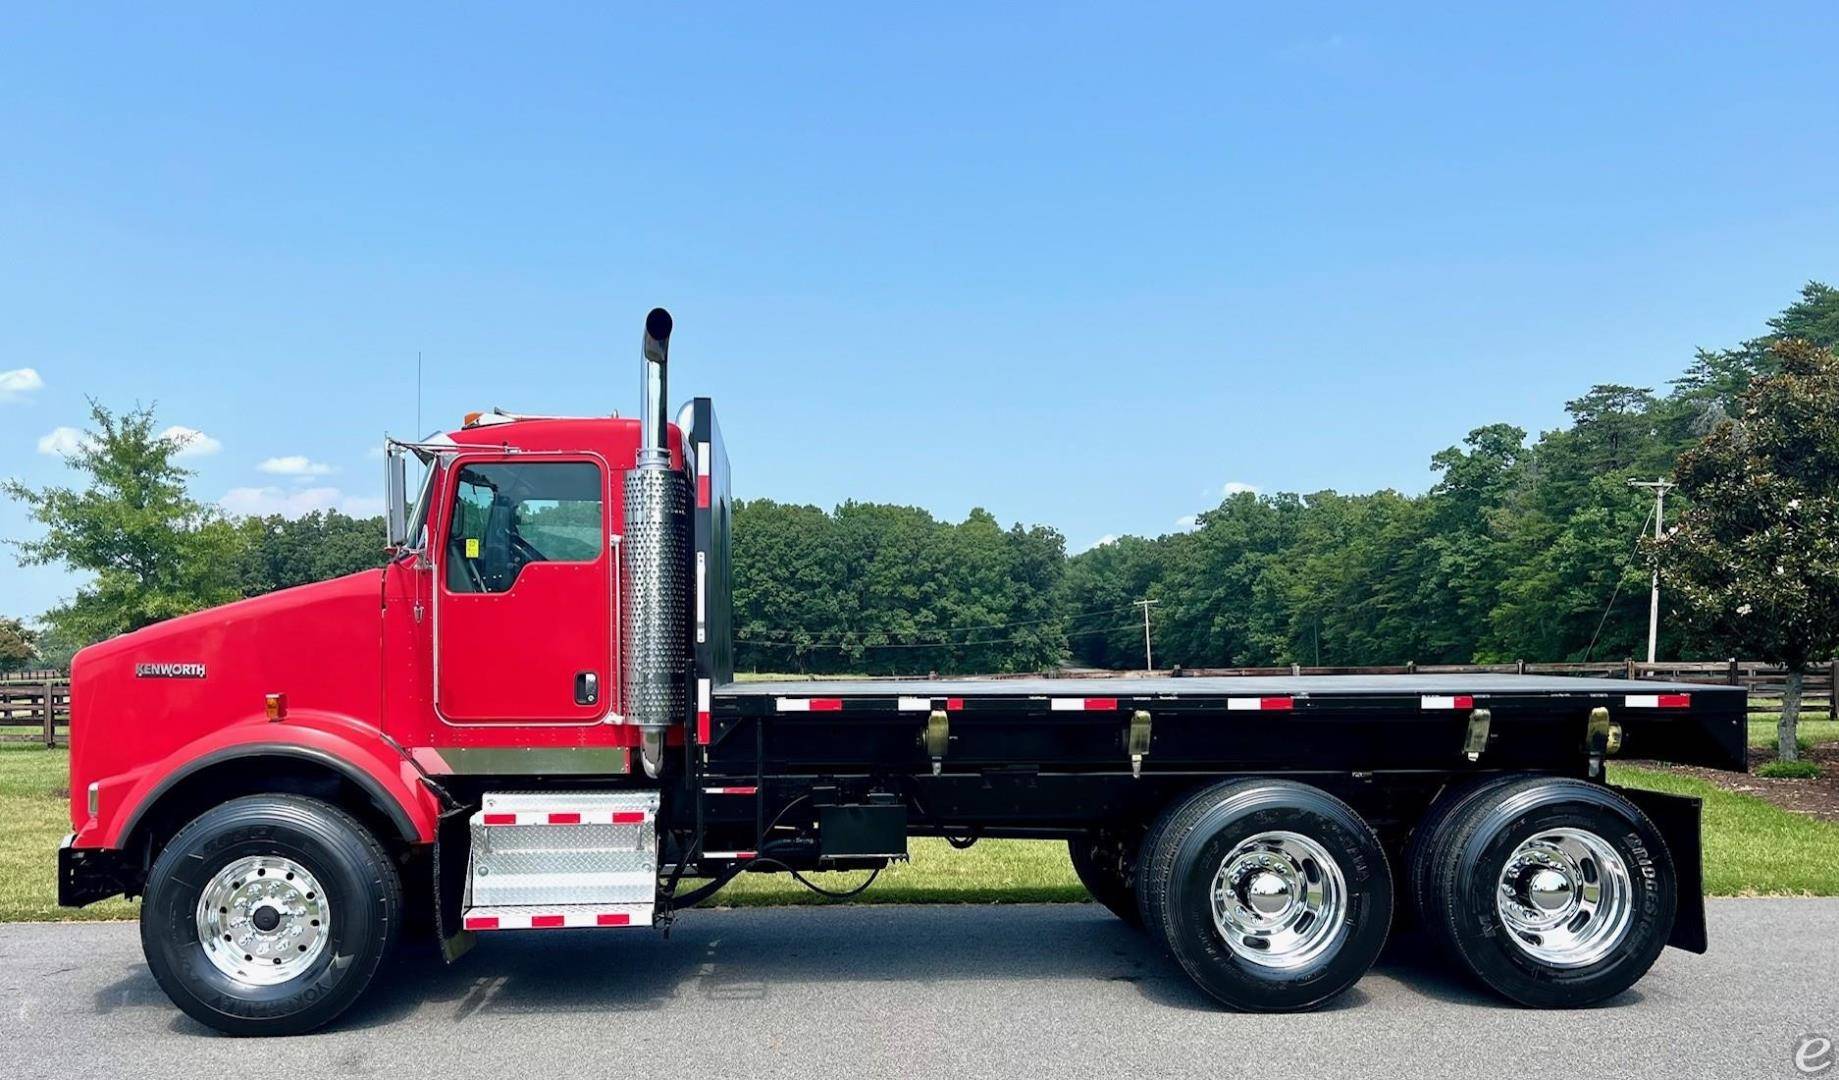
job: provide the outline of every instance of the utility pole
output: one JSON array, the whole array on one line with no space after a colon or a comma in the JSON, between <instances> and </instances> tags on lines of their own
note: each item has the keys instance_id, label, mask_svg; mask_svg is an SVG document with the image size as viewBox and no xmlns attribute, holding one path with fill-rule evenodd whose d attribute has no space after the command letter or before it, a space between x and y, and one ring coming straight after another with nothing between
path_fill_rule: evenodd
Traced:
<instances>
[{"instance_id":1,"label":"utility pole","mask_svg":"<svg viewBox=\"0 0 1839 1080\"><path fill-rule=\"evenodd\" d=\"M1160 601L1145 599L1134 602L1136 606L1140 606L1143 610L1144 626L1144 638L1146 670L1154 672L1153 657L1151 650L1150 617L1150 607Z\"/></svg>"},{"instance_id":2,"label":"utility pole","mask_svg":"<svg viewBox=\"0 0 1839 1080\"><path fill-rule=\"evenodd\" d=\"M1654 538L1659 541L1663 534L1664 499L1667 492L1676 485L1662 477L1653 481L1628 480L1629 486L1653 490L1655 499L1654 518ZM1652 573L1648 638L1647 663L1656 663L1660 590L1657 564Z\"/></svg>"}]
</instances>

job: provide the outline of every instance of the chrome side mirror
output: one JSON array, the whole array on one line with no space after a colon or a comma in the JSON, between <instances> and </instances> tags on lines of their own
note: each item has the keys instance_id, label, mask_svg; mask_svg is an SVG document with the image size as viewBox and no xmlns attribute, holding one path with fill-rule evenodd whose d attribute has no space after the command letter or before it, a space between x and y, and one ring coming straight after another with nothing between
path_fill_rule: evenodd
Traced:
<instances>
[{"instance_id":1,"label":"chrome side mirror","mask_svg":"<svg viewBox=\"0 0 1839 1080\"><path fill-rule=\"evenodd\" d=\"M402 451L398 446L391 444L386 447L385 460L386 547L392 551L402 550L409 543L408 528L408 517L409 511L406 484L406 461Z\"/></svg>"}]
</instances>

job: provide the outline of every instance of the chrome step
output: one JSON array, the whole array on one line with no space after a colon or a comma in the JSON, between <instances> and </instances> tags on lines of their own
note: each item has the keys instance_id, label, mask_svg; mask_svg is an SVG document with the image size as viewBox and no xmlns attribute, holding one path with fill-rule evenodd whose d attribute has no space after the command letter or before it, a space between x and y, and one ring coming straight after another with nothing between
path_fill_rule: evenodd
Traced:
<instances>
[{"instance_id":1,"label":"chrome step","mask_svg":"<svg viewBox=\"0 0 1839 1080\"><path fill-rule=\"evenodd\" d=\"M657 792L541 792L487 794L470 821L472 842L465 902L468 921L477 915L483 928L503 929L572 926L650 925L657 891ZM487 928L483 920L498 920Z\"/></svg>"}]
</instances>

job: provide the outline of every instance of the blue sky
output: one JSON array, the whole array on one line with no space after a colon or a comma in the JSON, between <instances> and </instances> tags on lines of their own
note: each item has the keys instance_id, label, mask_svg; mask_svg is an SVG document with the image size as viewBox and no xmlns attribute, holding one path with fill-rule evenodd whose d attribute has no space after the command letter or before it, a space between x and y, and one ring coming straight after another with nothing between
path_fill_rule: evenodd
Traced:
<instances>
[{"instance_id":1,"label":"blue sky","mask_svg":"<svg viewBox=\"0 0 1839 1080\"><path fill-rule=\"evenodd\" d=\"M1532 10L1492 21L1414 9L1170 7L832 8L543 6L536 14L456 6L315 7L311 19L190 5L183 10L13 8L0 49L0 373L0 473L43 484L65 472L39 445L83 420L85 394L119 407L157 401L161 424L197 429L195 494L240 509L376 506L378 435L414 429L416 351L425 355L424 428L494 405L531 412L633 410L640 320L658 302L676 313L674 396L715 396L743 494L830 505L847 498L919 504L952 519L981 504L1003 519L1056 524L1076 550L1111 534L1168 532L1235 483L1271 490L1425 488L1430 454L1491 420L1553 427L1566 401L1597 381L1662 386L1698 347L1750 337L1808 278L1839 279L1839 76L1830 61L1836 8L1665 5ZM0 613L35 615L72 588L64 573L0 563ZM19 508L4 504L0 537L31 535Z\"/></svg>"}]
</instances>

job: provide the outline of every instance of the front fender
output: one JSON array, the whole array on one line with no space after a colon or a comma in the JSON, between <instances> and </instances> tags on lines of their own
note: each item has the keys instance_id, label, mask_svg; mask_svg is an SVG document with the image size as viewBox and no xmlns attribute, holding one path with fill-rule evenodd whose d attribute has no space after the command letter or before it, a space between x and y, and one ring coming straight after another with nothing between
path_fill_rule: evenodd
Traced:
<instances>
[{"instance_id":1,"label":"front fender","mask_svg":"<svg viewBox=\"0 0 1839 1080\"><path fill-rule=\"evenodd\" d=\"M282 721L269 721L263 716L251 717L217 729L130 776L103 781L97 816L80 828L75 843L78 847L120 848L165 794L199 771L232 760L261 757L300 759L331 768L360 788L394 825L403 840L413 843L432 843L440 805L415 768L376 727L348 717L299 709Z\"/></svg>"}]
</instances>

